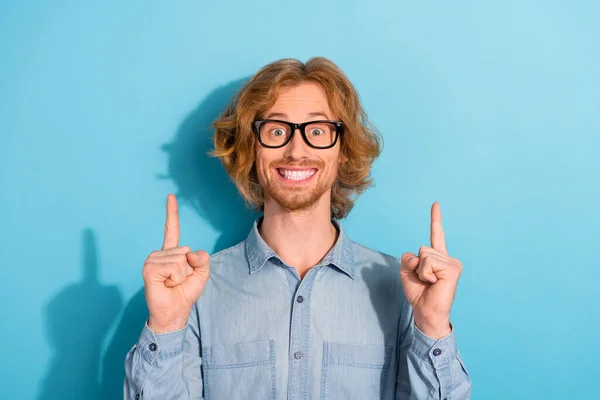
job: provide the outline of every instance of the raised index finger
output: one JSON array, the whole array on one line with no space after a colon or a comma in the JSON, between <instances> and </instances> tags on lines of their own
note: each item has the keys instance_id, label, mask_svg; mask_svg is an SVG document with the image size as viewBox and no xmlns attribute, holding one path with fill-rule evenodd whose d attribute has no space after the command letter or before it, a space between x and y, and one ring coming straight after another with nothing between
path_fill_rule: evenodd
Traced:
<instances>
[{"instance_id":1,"label":"raised index finger","mask_svg":"<svg viewBox=\"0 0 600 400\"><path fill-rule=\"evenodd\" d=\"M167 198L166 215L166 221L164 229L164 239L162 249L165 250L174 248L178 247L180 232L177 201L175 195L169 194Z\"/></svg>"},{"instance_id":2,"label":"raised index finger","mask_svg":"<svg viewBox=\"0 0 600 400\"><path fill-rule=\"evenodd\" d=\"M432 248L441 252L446 255L448 254L446 246L444 233L442 225L442 220L440 206L439 202L434 202L431 209L431 229L430 240Z\"/></svg>"}]
</instances>

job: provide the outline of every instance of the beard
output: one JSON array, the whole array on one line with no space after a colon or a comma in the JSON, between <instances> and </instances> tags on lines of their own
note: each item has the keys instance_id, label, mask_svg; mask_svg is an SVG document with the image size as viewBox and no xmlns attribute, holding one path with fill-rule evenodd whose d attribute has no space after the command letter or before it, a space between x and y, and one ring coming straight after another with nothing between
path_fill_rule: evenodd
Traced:
<instances>
[{"instance_id":1,"label":"beard","mask_svg":"<svg viewBox=\"0 0 600 400\"><path fill-rule=\"evenodd\" d=\"M271 172L278 174L277 168L293 167L310 168L316 168L317 172L316 176L317 180L306 187L286 187L277 182L276 178L268 181L265 189L265 194L276 202L282 208L289 211L295 211L308 210L314 207L317 202L321 199L323 195L333 187L337 175L337 171L331 172L325 170L325 163L322 161L314 161L291 164L287 162L279 160L270 163L268 167ZM328 178L327 174L331 174Z\"/></svg>"}]
</instances>

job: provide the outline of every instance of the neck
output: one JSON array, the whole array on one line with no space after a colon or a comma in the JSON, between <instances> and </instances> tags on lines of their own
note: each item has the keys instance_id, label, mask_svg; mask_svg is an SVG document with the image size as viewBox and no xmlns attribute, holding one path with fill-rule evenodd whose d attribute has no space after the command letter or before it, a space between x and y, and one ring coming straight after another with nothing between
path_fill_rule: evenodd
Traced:
<instances>
[{"instance_id":1,"label":"neck","mask_svg":"<svg viewBox=\"0 0 600 400\"><path fill-rule=\"evenodd\" d=\"M331 220L329 195L324 195L311 209L296 211L291 211L283 209L271 199L266 199L265 203L263 220L259 230L262 238L277 255L289 265L296 269L300 277L304 277L308 270L319 263L334 245L336 241L338 232Z\"/></svg>"}]
</instances>

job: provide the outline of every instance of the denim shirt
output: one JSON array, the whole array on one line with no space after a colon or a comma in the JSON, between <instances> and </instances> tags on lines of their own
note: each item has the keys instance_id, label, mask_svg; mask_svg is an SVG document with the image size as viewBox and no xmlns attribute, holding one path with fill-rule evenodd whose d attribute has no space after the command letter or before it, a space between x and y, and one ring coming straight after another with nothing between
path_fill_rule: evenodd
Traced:
<instances>
[{"instance_id":1,"label":"denim shirt","mask_svg":"<svg viewBox=\"0 0 600 400\"><path fill-rule=\"evenodd\" d=\"M301 279L294 267L287 264L264 242L257 229L258 219L244 242L210 256L210 277L200 298L193 306L186 327L176 332L156 334L145 326L137 343L126 356L125 399L199 399L222 400L249 399L370 399L458 400L470 398L471 380L458 352L453 328L449 335L439 340L426 336L414 324L412 308L407 301L401 285L398 259L359 245L348 238L339 223L334 222L339 232L335 245L322 260Z\"/></svg>"}]
</instances>

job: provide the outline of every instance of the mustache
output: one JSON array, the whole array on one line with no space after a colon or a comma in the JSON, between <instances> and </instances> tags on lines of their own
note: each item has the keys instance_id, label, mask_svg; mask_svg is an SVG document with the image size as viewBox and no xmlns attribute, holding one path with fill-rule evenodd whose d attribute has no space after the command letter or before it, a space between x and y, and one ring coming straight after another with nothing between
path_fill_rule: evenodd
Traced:
<instances>
[{"instance_id":1,"label":"mustache","mask_svg":"<svg viewBox=\"0 0 600 400\"><path fill-rule=\"evenodd\" d=\"M322 169L326 163L320 160L305 160L298 162L291 162L284 160L276 160L269 163L269 167L272 168L311 168Z\"/></svg>"}]
</instances>

